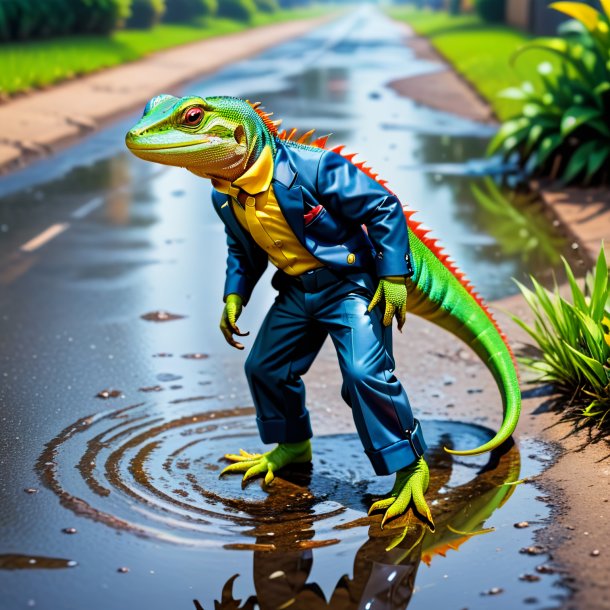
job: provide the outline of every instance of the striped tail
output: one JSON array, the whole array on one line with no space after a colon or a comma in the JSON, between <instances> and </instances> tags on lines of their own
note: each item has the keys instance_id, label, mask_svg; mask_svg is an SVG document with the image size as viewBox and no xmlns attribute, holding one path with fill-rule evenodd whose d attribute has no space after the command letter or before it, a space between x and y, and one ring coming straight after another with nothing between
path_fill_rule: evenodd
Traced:
<instances>
[{"instance_id":1,"label":"striped tail","mask_svg":"<svg viewBox=\"0 0 610 610\"><path fill-rule=\"evenodd\" d=\"M410 279L408 303L408 311L430 321L454 334L472 348L492 373L500 391L503 403L503 422L495 436L482 446L467 450L445 450L456 455L475 455L495 449L511 436L518 422L521 405L521 397L516 367L512 353L497 325L479 297L445 259L432 252L431 248L410 229L410 240L415 272Z\"/></svg>"}]
</instances>

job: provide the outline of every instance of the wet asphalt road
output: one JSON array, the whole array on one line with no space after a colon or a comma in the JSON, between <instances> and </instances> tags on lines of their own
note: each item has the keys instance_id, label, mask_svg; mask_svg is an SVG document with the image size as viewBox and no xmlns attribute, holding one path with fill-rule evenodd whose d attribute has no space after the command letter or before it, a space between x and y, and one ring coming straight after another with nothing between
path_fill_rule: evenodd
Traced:
<instances>
[{"instance_id":1,"label":"wet asphalt road","mask_svg":"<svg viewBox=\"0 0 610 610\"><path fill-rule=\"evenodd\" d=\"M216 481L219 455L246 443L251 450L258 447L242 366L244 355L227 347L218 329L225 256L224 231L209 202L209 184L183 171L150 165L129 156L121 139L137 117L129 117L63 152L0 181L0 495L0 609L36 607L52 610L79 608L192 608L194 598L208 610L230 577L239 572L234 594L245 600L281 570L266 553L264 540L277 535L289 593L305 582L317 583L328 599L341 575L350 573L367 540L367 528L332 529L364 516L365 493L383 493L389 481L374 481L354 436L320 441L315 485L306 473L297 473L272 502L255 486L250 489L252 506L240 505L241 490L234 479L224 487ZM514 236L515 217L496 211L480 212L471 187L488 164L481 162L490 128L416 106L383 86L392 79L433 69L434 65L414 59L402 43L402 31L374 12L359 12L184 89L190 93L235 95L262 100L286 125L334 133L333 141L358 151L414 205L486 297L500 297L514 290L508 278L552 266L536 239L552 244L550 258L569 246L547 226L542 237L529 217L522 222L523 236ZM242 318L241 327L255 331L274 295L265 277ZM402 560L413 567L400 575L405 584L400 596L366 606L370 587L349 607L404 608L419 560ZM470 491L481 498L502 480L537 469L512 455L496 480L478 482ZM440 588L433 563L410 607L437 602L455 590ZM491 608L479 593L491 583L461 589L460 606ZM454 466L461 475L437 487L452 490L475 480L475 466ZM519 492L538 518L547 514L532 491ZM485 433L479 428L458 427L450 431L459 442ZM492 500L481 500L483 517L467 524L473 532L496 509ZM157 323L140 317L161 310L186 317ZM509 531L514 543L531 544L531 534ZM96 398L102 390L118 390L118 398ZM283 593L261 606L277 608ZM553 595L538 591L540 608ZM430 425L432 439L448 431ZM380 549L365 555L380 563ZM266 516L279 526L270 532ZM317 607L309 600L293 607ZM339 460L336 473L328 464ZM490 552L499 541L487 542Z\"/></svg>"}]
</instances>

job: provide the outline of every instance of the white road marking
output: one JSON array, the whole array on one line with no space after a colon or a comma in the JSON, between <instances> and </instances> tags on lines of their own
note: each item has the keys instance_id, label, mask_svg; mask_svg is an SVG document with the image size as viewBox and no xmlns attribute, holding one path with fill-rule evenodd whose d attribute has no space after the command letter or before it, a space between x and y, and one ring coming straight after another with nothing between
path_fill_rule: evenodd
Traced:
<instances>
[{"instance_id":1,"label":"white road marking","mask_svg":"<svg viewBox=\"0 0 610 610\"><path fill-rule=\"evenodd\" d=\"M52 225L38 235L21 246L20 250L23 252L32 252L40 248L47 243L65 231L70 227L70 223L57 223Z\"/></svg>"},{"instance_id":2,"label":"white road marking","mask_svg":"<svg viewBox=\"0 0 610 610\"><path fill-rule=\"evenodd\" d=\"M103 204L105 200L104 197L99 196L87 202L83 205L71 213L71 217L79 220L84 218Z\"/></svg>"}]
</instances>

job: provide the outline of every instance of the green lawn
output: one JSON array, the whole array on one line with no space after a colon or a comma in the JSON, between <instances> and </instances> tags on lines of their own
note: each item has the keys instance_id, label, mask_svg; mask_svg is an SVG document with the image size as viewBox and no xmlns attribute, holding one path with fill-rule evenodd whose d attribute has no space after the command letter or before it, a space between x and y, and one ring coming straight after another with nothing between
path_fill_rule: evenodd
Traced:
<instances>
[{"instance_id":1,"label":"green lawn","mask_svg":"<svg viewBox=\"0 0 610 610\"><path fill-rule=\"evenodd\" d=\"M515 113L519 107L515 102L498 98L497 92L525 81L537 82L537 65L543 61L556 62L555 58L540 51L530 51L518 57L511 67L511 58L517 50L531 38L525 33L509 27L485 23L474 15L451 16L445 12L434 12L412 8L400 8L387 11L393 18L407 22L419 34L428 38L439 52L489 101L498 117L503 120Z\"/></svg>"},{"instance_id":2,"label":"green lawn","mask_svg":"<svg viewBox=\"0 0 610 610\"><path fill-rule=\"evenodd\" d=\"M137 59L152 52L219 35L236 32L249 27L296 19L320 16L329 10L327 6L316 6L306 9L284 10L271 14L258 14L250 25L224 19L212 19L192 25L176 25L162 24L150 30L122 30L111 36L75 36L32 42L6 44L0 45L0 93L6 95L50 85L59 81Z\"/></svg>"}]
</instances>

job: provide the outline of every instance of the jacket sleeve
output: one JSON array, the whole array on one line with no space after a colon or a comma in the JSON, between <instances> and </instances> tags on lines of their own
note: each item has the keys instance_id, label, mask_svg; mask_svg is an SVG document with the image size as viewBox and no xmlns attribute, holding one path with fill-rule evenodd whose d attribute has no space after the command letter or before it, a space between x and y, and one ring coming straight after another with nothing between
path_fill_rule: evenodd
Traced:
<instances>
[{"instance_id":1,"label":"jacket sleeve","mask_svg":"<svg viewBox=\"0 0 610 610\"><path fill-rule=\"evenodd\" d=\"M259 248L255 246L256 250L254 256L249 257L241 242L237 239L229 228L225 226L228 250L226 269L226 276L223 299L225 302L228 295L234 293L238 294L242 297L244 306L248 302L255 286L267 267L268 259L266 253L262 255L258 252Z\"/></svg>"},{"instance_id":2,"label":"jacket sleeve","mask_svg":"<svg viewBox=\"0 0 610 610\"><path fill-rule=\"evenodd\" d=\"M226 224L225 227L226 238L228 250L226 268L226 277L223 298L224 302L229 294L238 294L242 297L244 306L248 302L255 286L267 267L268 259L267 254L252 242L251 248L247 248L244 244ZM213 194L214 207L221 219L222 217L219 208L220 203Z\"/></svg>"},{"instance_id":3,"label":"jacket sleeve","mask_svg":"<svg viewBox=\"0 0 610 610\"><path fill-rule=\"evenodd\" d=\"M413 272L409 242L407 223L401 204L397 197L389 192L381 185L339 154L328 151L321 156L318 170L316 187L322 203L333 216L348 223L366 226L369 238L375 250L376 271L378 276L411 276Z\"/></svg>"}]
</instances>

